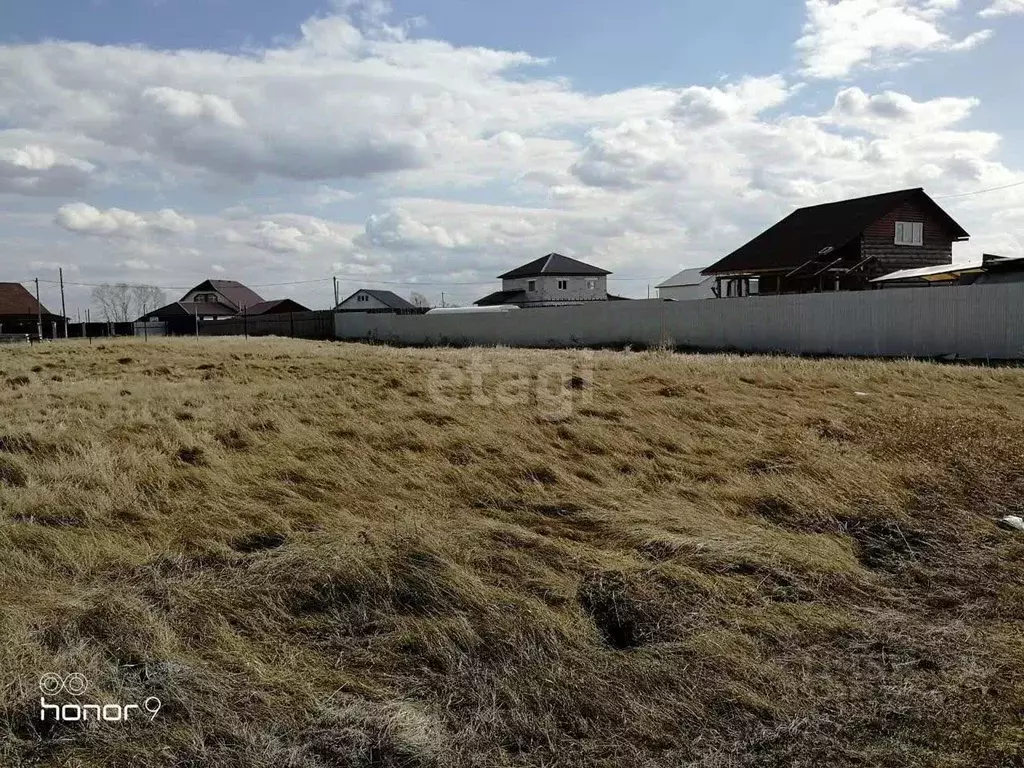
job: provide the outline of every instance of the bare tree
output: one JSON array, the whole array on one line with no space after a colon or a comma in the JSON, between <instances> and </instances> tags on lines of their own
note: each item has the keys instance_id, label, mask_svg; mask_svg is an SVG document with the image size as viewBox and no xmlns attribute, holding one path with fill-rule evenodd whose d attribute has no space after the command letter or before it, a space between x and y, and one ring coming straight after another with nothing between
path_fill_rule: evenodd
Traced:
<instances>
[{"instance_id":1,"label":"bare tree","mask_svg":"<svg viewBox=\"0 0 1024 768\"><path fill-rule=\"evenodd\" d=\"M107 322L130 322L144 312L158 307L165 303L165 295L161 289L151 286L134 286L124 283L106 284L95 287L92 292L93 303L98 306Z\"/></svg>"},{"instance_id":2,"label":"bare tree","mask_svg":"<svg viewBox=\"0 0 1024 768\"><path fill-rule=\"evenodd\" d=\"M113 284L106 284L98 286L93 289L92 296L94 303L98 305L107 322L127 322L131 313L132 295L132 287L125 283Z\"/></svg>"},{"instance_id":3,"label":"bare tree","mask_svg":"<svg viewBox=\"0 0 1024 768\"><path fill-rule=\"evenodd\" d=\"M430 301L422 293L416 292L412 292L410 296L410 301L416 308L430 308Z\"/></svg>"},{"instance_id":4,"label":"bare tree","mask_svg":"<svg viewBox=\"0 0 1024 768\"><path fill-rule=\"evenodd\" d=\"M132 289L135 306L135 315L139 316L158 308L166 304L166 296L164 291L154 286L137 285Z\"/></svg>"}]
</instances>

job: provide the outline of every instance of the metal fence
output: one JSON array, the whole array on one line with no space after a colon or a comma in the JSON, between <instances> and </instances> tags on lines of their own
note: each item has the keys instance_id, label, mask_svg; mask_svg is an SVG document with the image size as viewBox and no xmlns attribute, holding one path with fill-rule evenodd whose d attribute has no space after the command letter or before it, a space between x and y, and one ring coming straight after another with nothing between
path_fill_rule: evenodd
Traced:
<instances>
[{"instance_id":1,"label":"metal fence","mask_svg":"<svg viewBox=\"0 0 1024 768\"><path fill-rule=\"evenodd\" d=\"M1024 283L755 297L678 302L651 300L605 302L572 307L535 308L507 314L398 316L383 314L346 313L335 316L335 336L343 340L374 340L413 345L495 345L551 347L641 345L666 345L693 349L821 355L906 357L953 357L969 359L1024 360Z\"/></svg>"},{"instance_id":2,"label":"metal fence","mask_svg":"<svg viewBox=\"0 0 1024 768\"><path fill-rule=\"evenodd\" d=\"M311 339L331 339L334 334L334 312L330 310L287 313L249 317L238 317L224 320L202 321L198 323L198 334L208 336L278 336Z\"/></svg>"}]
</instances>

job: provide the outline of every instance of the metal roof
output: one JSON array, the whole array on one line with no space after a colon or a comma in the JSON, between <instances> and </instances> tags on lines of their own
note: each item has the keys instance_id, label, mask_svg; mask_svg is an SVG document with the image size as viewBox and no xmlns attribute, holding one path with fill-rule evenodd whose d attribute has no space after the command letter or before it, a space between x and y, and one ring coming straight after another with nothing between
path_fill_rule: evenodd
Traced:
<instances>
[{"instance_id":1,"label":"metal roof","mask_svg":"<svg viewBox=\"0 0 1024 768\"><path fill-rule=\"evenodd\" d=\"M415 305L399 296L392 291L371 289L359 289L338 304L339 308L340 307L355 296L361 293L369 295L389 308L399 310L416 309Z\"/></svg>"},{"instance_id":2,"label":"metal roof","mask_svg":"<svg viewBox=\"0 0 1024 768\"><path fill-rule=\"evenodd\" d=\"M41 309L43 315L53 315L46 308L37 302L35 297L20 283L0 283L0 315L9 316L20 316L25 315L36 316Z\"/></svg>"},{"instance_id":3,"label":"metal roof","mask_svg":"<svg viewBox=\"0 0 1024 768\"><path fill-rule=\"evenodd\" d=\"M1019 266L1024 270L1024 258L1000 257L986 254L981 257L962 262L933 266L901 270L875 278L870 281L876 283L909 280L941 281L958 279L960 275L984 272L995 266L1003 267L1019 262Z\"/></svg>"},{"instance_id":4,"label":"metal roof","mask_svg":"<svg viewBox=\"0 0 1024 768\"><path fill-rule=\"evenodd\" d=\"M611 274L611 272L557 253L551 253L499 276L499 279L511 279L529 277L561 275L574 276L605 276Z\"/></svg>"},{"instance_id":5,"label":"metal roof","mask_svg":"<svg viewBox=\"0 0 1024 768\"><path fill-rule=\"evenodd\" d=\"M713 279L711 276L702 275L703 268L690 268L681 271L655 287L659 288L676 287L699 285L705 281Z\"/></svg>"},{"instance_id":6,"label":"metal roof","mask_svg":"<svg viewBox=\"0 0 1024 768\"><path fill-rule=\"evenodd\" d=\"M841 248L861 235L863 231L900 205L909 202L916 202L931 209L937 217L945 222L952 240L968 239L969 234L919 187L859 198L800 208L724 258L704 270L705 274L727 274L779 269L790 269L821 258Z\"/></svg>"}]
</instances>

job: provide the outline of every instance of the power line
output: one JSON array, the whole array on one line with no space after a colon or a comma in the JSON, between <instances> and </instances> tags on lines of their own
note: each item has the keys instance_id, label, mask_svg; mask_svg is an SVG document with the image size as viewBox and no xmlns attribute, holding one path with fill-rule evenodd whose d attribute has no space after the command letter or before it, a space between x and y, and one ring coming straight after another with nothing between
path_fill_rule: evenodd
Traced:
<instances>
[{"instance_id":1,"label":"power line","mask_svg":"<svg viewBox=\"0 0 1024 768\"><path fill-rule=\"evenodd\" d=\"M959 198L969 196L995 191L1008 189L1024 185L1024 180L1006 185L983 189L970 192L936 197L934 199L939 200Z\"/></svg>"}]
</instances>

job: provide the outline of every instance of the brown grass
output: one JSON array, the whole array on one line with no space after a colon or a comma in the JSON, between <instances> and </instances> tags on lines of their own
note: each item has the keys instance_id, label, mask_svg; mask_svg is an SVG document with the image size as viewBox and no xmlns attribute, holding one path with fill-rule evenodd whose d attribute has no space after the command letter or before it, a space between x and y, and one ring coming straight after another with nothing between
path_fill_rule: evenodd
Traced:
<instances>
[{"instance_id":1,"label":"brown grass","mask_svg":"<svg viewBox=\"0 0 1024 768\"><path fill-rule=\"evenodd\" d=\"M1024 760L1024 535L995 527L993 518L1024 508L1024 374L1019 370L895 363L601 352L403 349L279 340L172 340L0 349L0 763L7 765L154 766L551 766L963 766L1021 765ZM91 681L81 703L164 701L159 715L123 724L41 722L37 681L43 672L81 672ZM490 363L476 387L470 369Z\"/></svg>"}]
</instances>

